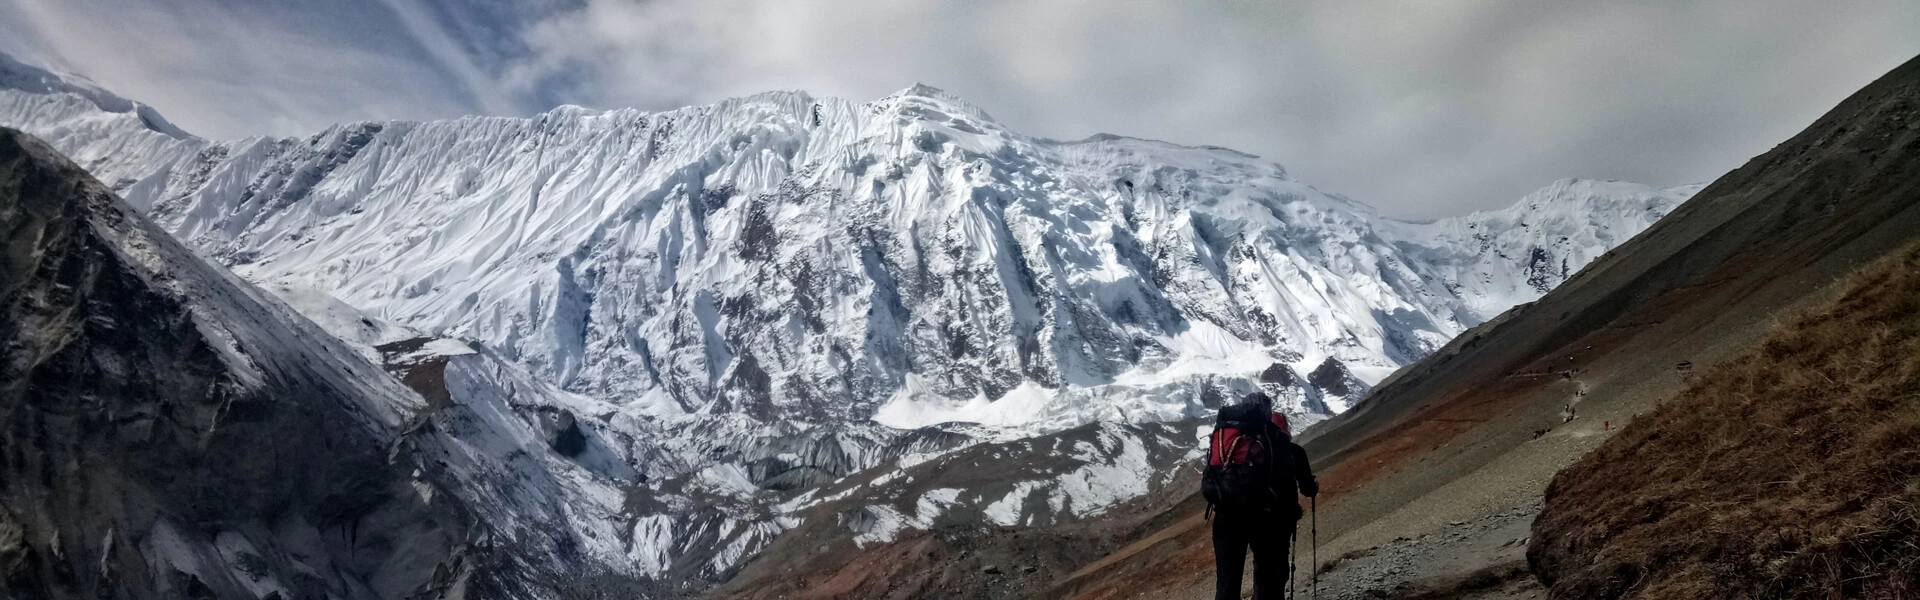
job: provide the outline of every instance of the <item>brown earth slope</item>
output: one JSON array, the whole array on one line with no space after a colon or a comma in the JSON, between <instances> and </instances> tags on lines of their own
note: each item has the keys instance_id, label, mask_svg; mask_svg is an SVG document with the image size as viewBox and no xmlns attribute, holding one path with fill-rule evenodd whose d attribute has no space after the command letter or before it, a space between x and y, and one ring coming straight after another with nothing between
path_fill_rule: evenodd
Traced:
<instances>
[{"instance_id":1,"label":"brown earth slope","mask_svg":"<svg viewBox=\"0 0 1920 600\"><path fill-rule=\"evenodd\" d=\"M1600 259L1545 297L1464 334L1440 351L1390 377L1363 405L1307 432L1301 439L1323 472L1324 496L1320 510L1321 557L1366 558L1413 538L1456 539L1467 546L1492 546L1505 524L1474 525L1505 515L1529 515L1553 474L1594 448L1658 399L1677 393L1695 370L1719 363L1756 342L1776 316L1803 307L1838 277L1920 238L1920 60L1909 62L1857 93L1801 133L1715 182L1648 231ZM1054 582L1049 596L1084 598L1206 598L1212 566L1204 526L1197 513ZM1389 568L1382 578L1345 581L1350 587L1441 581L1468 569L1499 566L1427 562ZM1512 551L1487 554L1489 560L1514 560ZM1336 588L1331 598L1367 591Z\"/></svg>"},{"instance_id":2,"label":"brown earth slope","mask_svg":"<svg viewBox=\"0 0 1920 600\"><path fill-rule=\"evenodd\" d=\"M1629 430L1559 474L1548 490L1545 509L1534 525L1529 559L1557 597L1571 600L1737 598L1920 598L1920 425L1920 247L1863 271L1843 296L1778 327L1761 345L1706 373L1678 397L1664 403Z\"/></svg>"}]
</instances>

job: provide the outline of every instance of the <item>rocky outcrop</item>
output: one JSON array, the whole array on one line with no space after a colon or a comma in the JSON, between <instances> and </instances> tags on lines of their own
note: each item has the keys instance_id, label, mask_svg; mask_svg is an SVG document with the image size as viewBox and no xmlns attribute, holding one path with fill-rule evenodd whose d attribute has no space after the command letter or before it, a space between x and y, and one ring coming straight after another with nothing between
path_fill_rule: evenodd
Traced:
<instances>
[{"instance_id":1,"label":"rocky outcrop","mask_svg":"<svg viewBox=\"0 0 1920 600\"><path fill-rule=\"evenodd\" d=\"M419 403L348 353L290 322L295 317L207 266L130 211L82 171L36 141L0 130L0 228L7 240L0 270L0 370L0 450L1 590L14 597L301 597L392 598L427 589L436 565L448 562L469 531L460 511L422 492L407 460L394 460L396 435Z\"/></svg>"},{"instance_id":2,"label":"rocky outcrop","mask_svg":"<svg viewBox=\"0 0 1920 600\"><path fill-rule=\"evenodd\" d=\"M539 569L489 569L519 560L489 543L493 536L469 504L474 494L443 468L450 443L434 427L428 404L356 353L265 294L206 264L136 214L76 166L34 139L0 128L0 408L0 596L18 598L372 598L513 597L536 585Z\"/></svg>"}]
</instances>

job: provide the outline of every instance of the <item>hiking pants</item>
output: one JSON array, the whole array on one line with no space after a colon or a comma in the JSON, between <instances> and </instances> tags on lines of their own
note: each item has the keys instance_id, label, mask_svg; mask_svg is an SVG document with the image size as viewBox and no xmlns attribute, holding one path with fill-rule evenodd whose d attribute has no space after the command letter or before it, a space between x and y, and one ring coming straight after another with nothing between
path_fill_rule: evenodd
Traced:
<instances>
[{"instance_id":1,"label":"hiking pants","mask_svg":"<svg viewBox=\"0 0 1920 600\"><path fill-rule=\"evenodd\" d=\"M1247 551L1251 548L1254 558L1254 600L1279 600L1283 598L1289 574L1288 552L1293 526L1297 518L1290 511L1276 509L1269 511L1216 511L1212 521L1212 535L1217 571L1215 600L1239 600Z\"/></svg>"}]
</instances>

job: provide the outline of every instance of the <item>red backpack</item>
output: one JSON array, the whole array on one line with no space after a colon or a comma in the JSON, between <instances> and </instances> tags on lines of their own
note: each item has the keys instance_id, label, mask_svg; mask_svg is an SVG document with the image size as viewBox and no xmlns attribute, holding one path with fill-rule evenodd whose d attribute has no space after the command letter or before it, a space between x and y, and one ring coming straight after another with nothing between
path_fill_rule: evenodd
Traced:
<instances>
[{"instance_id":1,"label":"red backpack","mask_svg":"<svg viewBox=\"0 0 1920 600\"><path fill-rule=\"evenodd\" d=\"M1210 438L1208 460L1202 479L1202 493L1210 508L1219 507L1231 509L1269 507L1276 505L1281 496L1273 485L1281 479L1291 482L1291 455L1280 446L1285 440L1275 438L1269 410L1259 406L1240 404L1222 408L1214 431Z\"/></svg>"}]
</instances>

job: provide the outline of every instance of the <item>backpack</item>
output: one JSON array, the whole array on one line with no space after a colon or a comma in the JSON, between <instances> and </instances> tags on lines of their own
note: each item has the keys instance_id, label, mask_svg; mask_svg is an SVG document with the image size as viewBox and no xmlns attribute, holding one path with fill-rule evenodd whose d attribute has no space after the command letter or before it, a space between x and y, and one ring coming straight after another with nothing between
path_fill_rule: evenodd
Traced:
<instances>
[{"instance_id":1,"label":"backpack","mask_svg":"<svg viewBox=\"0 0 1920 600\"><path fill-rule=\"evenodd\" d=\"M1268 411L1262 407L1242 404L1223 407L1209 441L1208 461L1202 476L1202 494L1211 510L1216 507L1231 509L1260 509L1278 506L1282 499L1291 499L1291 495L1282 495L1285 491L1294 489L1292 455L1284 446L1289 440L1271 424Z\"/></svg>"}]
</instances>

